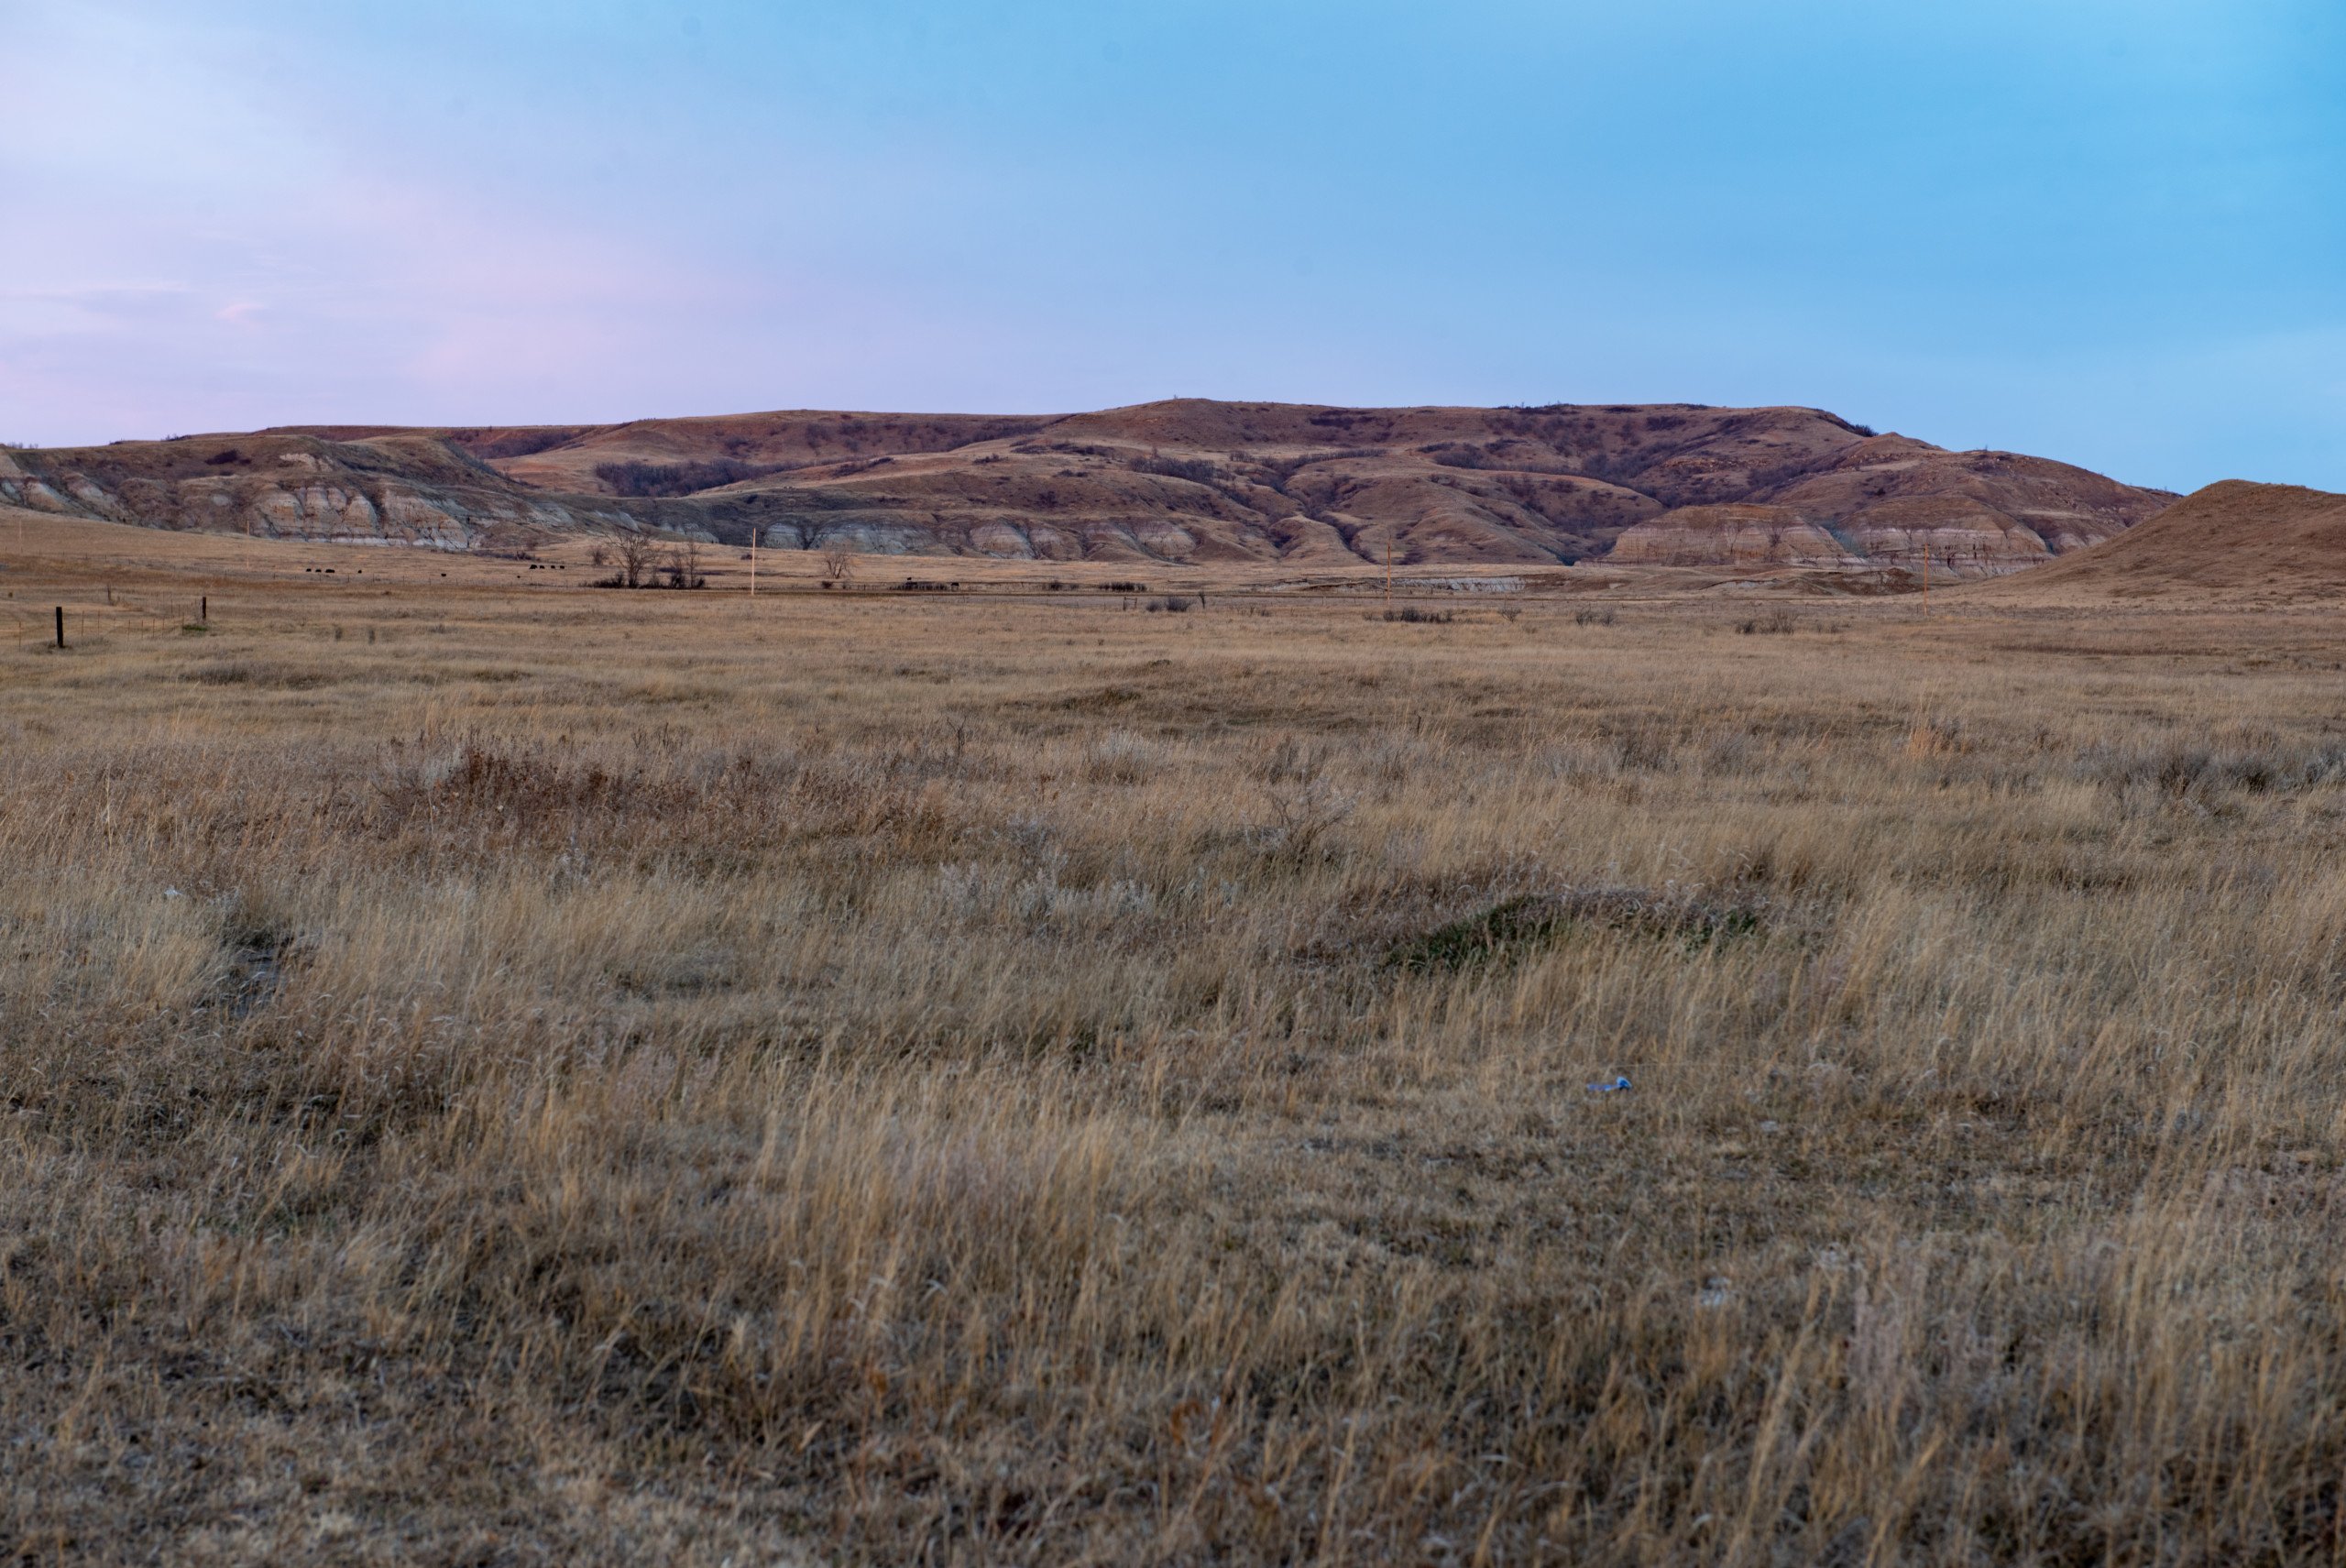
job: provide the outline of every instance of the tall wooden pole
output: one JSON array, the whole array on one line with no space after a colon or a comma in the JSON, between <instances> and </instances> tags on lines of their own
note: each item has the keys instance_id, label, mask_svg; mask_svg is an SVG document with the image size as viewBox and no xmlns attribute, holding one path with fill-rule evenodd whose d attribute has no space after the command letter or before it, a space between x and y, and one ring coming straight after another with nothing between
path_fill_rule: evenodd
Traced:
<instances>
[{"instance_id":1,"label":"tall wooden pole","mask_svg":"<svg viewBox=\"0 0 2346 1568\"><path fill-rule=\"evenodd\" d=\"M753 522L751 532L751 563L749 594L751 598L754 599L757 585L757 554L761 527Z\"/></svg>"}]
</instances>

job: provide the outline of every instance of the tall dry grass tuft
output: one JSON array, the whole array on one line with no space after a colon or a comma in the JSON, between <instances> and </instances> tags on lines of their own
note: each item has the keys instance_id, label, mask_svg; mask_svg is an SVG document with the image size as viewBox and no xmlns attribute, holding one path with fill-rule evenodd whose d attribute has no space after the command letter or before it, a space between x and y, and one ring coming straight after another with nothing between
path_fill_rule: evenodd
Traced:
<instances>
[{"instance_id":1,"label":"tall dry grass tuft","mask_svg":"<svg viewBox=\"0 0 2346 1568\"><path fill-rule=\"evenodd\" d=\"M1832 635L1744 640L1732 621L1653 606L1633 624L1461 613L1437 641L1333 607L1145 617L1067 597L1021 607L788 598L754 621L712 594L500 602L431 589L315 609L247 589L199 645L132 615L66 654L11 654L0 713L0 1533L21 1556L91 1560L2297 1562L2338 1552L2346 1299L2341 1288L2346 802L2325 627L2079 623L2070 652L2025 652L2026 628L1858 615Z\"/></svg>"}]
</instances>

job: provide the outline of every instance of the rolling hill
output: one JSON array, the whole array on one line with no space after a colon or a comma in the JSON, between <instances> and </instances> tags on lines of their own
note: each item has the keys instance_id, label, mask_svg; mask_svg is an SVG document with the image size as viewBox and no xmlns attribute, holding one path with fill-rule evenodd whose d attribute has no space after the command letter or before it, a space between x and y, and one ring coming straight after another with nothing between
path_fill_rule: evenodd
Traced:
<instances>
[{"instance_id":1,"label":"rolling hill","mask_svg":"<svg viewBox=\"0 0 2346 1568\"><path fill-rule=\"evenodd\" d=\"M2229 480L2204 487L2125 533L2074 553L2023 579L1966 591L1987 598L2043 601L2157 599L2182 595L2198 602L2275 602L2346 597L2346 495L2287 486Z\"/></svg>"},{"instance_id":2,"label":"rolling hill","mask_svg":"<svg viewBox=\"0 0 2346 1568\"><path fill-rule=\"evenodd\" d=\"M1365 409L1180 400L1056 417L797 411L565 426L436 428L319 426L0 454L0 499L41 510L162 526L491 549L559 531L652 528L776 546L1077 560L1339 564L1569 563L1595 558L1732 568L1912 565L1928 553L1934 571L1985 576L2036 565L2120 533L2173 499L2047 459L1999 452L1953 452L1898 435L1879 435L1816 409L1642 405Z\"/></svg>"}]
</instances>

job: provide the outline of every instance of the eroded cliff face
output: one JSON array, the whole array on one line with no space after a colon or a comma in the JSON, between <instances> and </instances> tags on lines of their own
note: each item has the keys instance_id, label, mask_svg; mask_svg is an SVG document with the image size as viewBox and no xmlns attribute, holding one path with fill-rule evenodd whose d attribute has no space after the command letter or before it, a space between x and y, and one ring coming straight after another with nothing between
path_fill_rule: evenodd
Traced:
<instances>
[{"instance_id":1,"label":"eroded cliff face","mask_svg":"<svg viewBox=\"0 0 2346 1568\"><path fill-rule=\"evenodd\" d=\"M1930 570L1958 576L1993 576L2025 568L2110 538L2174 501L2172 494L2128 486L2071 465L2007 452L1948 452L1899 437L1879 437L1853 446L1821 468L1781 486L1770 499L1830 522L1841 537L1880 565L1920 568L1927 556Z\"/></svg>"},{"instance_id":2,"label":"eroded cliff face","mask_svg":"<svg viewBox=\"0 0 2346 1568\"><path fill-rule=\"evenodd\" d=\"M2114 535L2172 499L2066 466L2006 453L1953 453L1898 435L1877 436L1817 410L1650 406L1368 409L1178 400L1068 416L904 415L803 411L581 426L416 430L323 426L19 455L0 476L0 500L158 526L476 548L576 529L654 527L735 543L1038 559L1317 565L1622 561L1742 570L1914 566L1965 576L2009 571Z\"/></svg>"},{"instance_id":3,"label":"eroded cliff face","mask_svg":"<svg viewBox=\"0 0 2346 1568\"><path fill-rule=\"evenodd\" d=\"M1866 557L1880 564L1946 574L1955 576L1989 576L2043 564L2055 554L2046 539L2025 522L1967 497L1941 497L1892 500L1862 510L1844 529ZM2120 532L2121 524L2083 536L2082 543Z\"/></svg>"},{"instance_id":4,"label":"eroded cliff face","mask_svg":"<svg viewBox=\"0 0 2346 1568\"><path fill-rule=\"evenodd\" d=\"M1862 556L1826 528L1791 508L1762 504L1731 503L1678 508L1627 530L1615 543L1607 560L1625 564L1722 566L1749 571L1774 566L1836 566L1862 565Z\"/></svg>"},{"instance_id":5,"label":"eroded cliff face","mask_svg":"<svg viewBox=\"0 0 2346 1568\"><path fill-rule=\"evenodd\" d=\"M1633 528L1616 544L1611 560L1746 569L1775 565L1863 565L1967 577L1996 576L2044 564L2061 554L2115 536L2169 502L2165 492L2141 490L2070 466L2007 453L1951 453L1898 437L1878 437L1853 444L1818 469L1766 488L1766 503L1678 509Z\"/></svg>"},{"instance_id":6,"label":"eroded cliff face","mask_svg":"<svg viewBox=\"0 0 2346 1568\"><path fill-rule=\"evenodd\" d=\"M0 500L46 511L174 529L455 549L494 548L547 532L638 525L624 507L534 496L452 451L432 452L434 443L334 443L304 436L262 434L199 438L88 449L18 451L0 459Z\"/></svg>"}]
</instances>

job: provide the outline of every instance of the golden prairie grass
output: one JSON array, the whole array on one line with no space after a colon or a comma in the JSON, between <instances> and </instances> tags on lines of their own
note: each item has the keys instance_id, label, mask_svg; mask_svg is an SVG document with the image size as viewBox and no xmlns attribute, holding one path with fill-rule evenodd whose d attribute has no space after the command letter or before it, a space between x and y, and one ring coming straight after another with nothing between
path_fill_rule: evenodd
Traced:
<instances>
[{"instance_id":1,"label":"golden prairie grass","mask_svg":"<svg viewBox=\"0 0 2346 1568\"><path fill-rule=\"evenodd\" d=\"M489 577L327 590L216 571L210 632L158 611L190 584L128 572L111 613L54 561L6 579L87 605L75 648L0 652L0 1542L34 1562L2327 1562L2339 1554L2346 1311L2340 1287L2346 762L2334 630L2316 620L2062 619L1803 608L1792 635L1743 638L1727 609L1628 604L1606 625L1550 599L1404 625L1340 604L1217 602L1182 616L1068 601L521 592Z\"/></svg>"}]
</instances>

